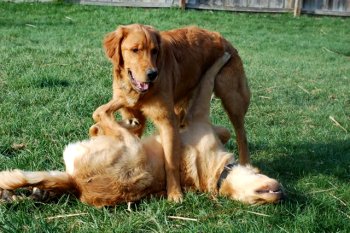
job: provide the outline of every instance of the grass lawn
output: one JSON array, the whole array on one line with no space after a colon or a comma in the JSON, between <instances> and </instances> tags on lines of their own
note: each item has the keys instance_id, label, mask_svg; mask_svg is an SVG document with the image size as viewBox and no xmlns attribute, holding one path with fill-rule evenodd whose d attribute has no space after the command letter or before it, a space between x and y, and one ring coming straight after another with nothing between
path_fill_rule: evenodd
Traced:
<instances>
[{"instance_id":1,"label":"grass lawn","mask_svg":"<svg viewBox=\"0 0 350 233\"><path fill-rule=\"evenodd\" d=\"M44 204L28 201L0 205L0 232L229 232L350 232L350 18L320 17L303 16L295 19L289 14L258 14L200 11L189 10L184 12L174 9L138 9L60 4L15 4L1 2L0 10L0 170L15 168L34 170L63 169L62 149L70 142L87 138L87 130L92 123L91 114L95 108L108 101L111 96L111 65L104 55L101 42L105 34L113 30L120 24L140 23L153 25L162 30L189 25L196 25L220 32L234 44L242 56L252 92L252 99L246 122L253 164L270 176L278 179L284 186L288 196L284 202L274 205L248 206L223 198L212 200L208 194L187 193L182 204L175 204L159 199L144 200L134 205L132 213L126 212L126 205L99 209L82 204L72 197L64 196L57 202ZM218 100L214 100L212 106L212 121L232 128ZM198 221L173 220L168 216L179 216L197 219ZM228 145L229 151L236 151L236 145L232 139ZM13 144L24 144L25 148L18 148ZM62 218L48 219L60 215L67 215ZM147 134L153 130L149 126Z\"/></svg>"}]
</instances>

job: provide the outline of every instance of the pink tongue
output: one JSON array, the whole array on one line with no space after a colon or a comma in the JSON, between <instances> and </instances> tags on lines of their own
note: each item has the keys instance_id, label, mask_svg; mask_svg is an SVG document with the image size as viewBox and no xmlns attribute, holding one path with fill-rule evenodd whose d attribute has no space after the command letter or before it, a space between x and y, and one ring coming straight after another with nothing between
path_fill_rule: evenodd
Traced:
<instances>
[{"instance_id":1,"label":"pink tongue","mask_svg":"<svg viewBox=\"0 0 350 233\"><path fill-rule=\"evenodd\" d=\"M142 82L138 83L138 88L143 91L147 90L149 88L149 84L147 83L140 83Z\"/></svg>"}]
</instances>

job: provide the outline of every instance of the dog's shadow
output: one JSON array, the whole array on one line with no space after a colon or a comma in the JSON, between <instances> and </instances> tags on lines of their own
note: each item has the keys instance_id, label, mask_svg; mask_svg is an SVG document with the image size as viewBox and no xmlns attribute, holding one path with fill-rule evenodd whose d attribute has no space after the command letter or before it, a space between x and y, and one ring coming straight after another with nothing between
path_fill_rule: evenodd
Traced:
<instances>
[{"instance_id":1,"label":"dog's shadow","mask_svg":"<svg viewBox=\"0 0 350 233\"><path fill-rule=\"evenodd\" d=\"M350 140L343 141L321 142L302 142L294 144L283 143L269 147L267 142L259 142L254 145L250 145L252 157L252 164L262 170L262 172L270 176L278 179L286 189L287 197L291 202L305 202L309 194L324 190L336 190L339 183L349 183L350 179ZM297 187L301 186L303 190L310 187L310 191L300 191ZM309 184L312 179L313 181Z\"/></svg>"}]
</instances>

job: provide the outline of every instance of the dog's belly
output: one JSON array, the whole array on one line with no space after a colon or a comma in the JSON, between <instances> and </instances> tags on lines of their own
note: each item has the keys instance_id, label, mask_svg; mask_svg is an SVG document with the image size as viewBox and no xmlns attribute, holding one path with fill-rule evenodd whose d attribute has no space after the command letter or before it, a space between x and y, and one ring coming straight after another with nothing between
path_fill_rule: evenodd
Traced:
<instances>
[{"instance_id":1,"label":"dog's belly","mask_svg":"<svg viewBox=\"0 0 350 233\"><path fill-rule=\"evenodd\" d=\"M197 166L196 162L197 162L198 151L194 148L191 146L186 146L184 149L182 156L180 170L181 168L181 185L183 189L188 190L197 190L199 187L199 180Z\"/></svg>"}]
</instances>

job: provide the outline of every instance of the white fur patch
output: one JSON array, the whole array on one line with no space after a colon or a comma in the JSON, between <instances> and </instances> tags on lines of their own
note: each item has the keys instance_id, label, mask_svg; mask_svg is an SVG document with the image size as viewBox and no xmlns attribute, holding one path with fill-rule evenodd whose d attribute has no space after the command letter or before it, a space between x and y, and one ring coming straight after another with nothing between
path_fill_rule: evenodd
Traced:
<instances>
[{"instance_id":1,"label":"white fur patch","mask_svg":"<svg viewBox=\"0 0 350 233\"><path fill-rule=\"evenodd\" d=\"M39 182L42 181L42 176L35 172L31 172L23 171L21 172L29 184L34 184Z\"/></svg>"},{"instance_id":2,"label":"white fur patch","mask_svg":"<svg viewBox=\"0 0 350 233\"><path fill-rule=\"evenodd\" d=\"M88 148L83 145L83 142L78 142L76 143L72 143L66 146L63 153L63 156L66 168L66 172L71 175L73 175L75 167L74 166L75 160L87 153L88 149Z\"/></svg>"},{"instance_id":3,"label":"white fur patch","mask_svg":"<svg viewBox=\"0 0 350 233\"><path fill-rule=\"evenodd\" d=\"M61 171L50 171L48 172L50 176L55 176L59 177L63 174L62 173Z\"/></svg>"}]
</instances>

